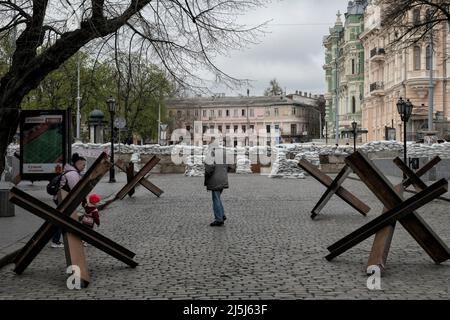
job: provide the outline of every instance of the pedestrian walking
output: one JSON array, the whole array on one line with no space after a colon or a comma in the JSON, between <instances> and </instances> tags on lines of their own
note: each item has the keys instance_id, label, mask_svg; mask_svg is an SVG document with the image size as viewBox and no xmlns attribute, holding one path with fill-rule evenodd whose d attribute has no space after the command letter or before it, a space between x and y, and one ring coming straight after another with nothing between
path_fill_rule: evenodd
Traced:
<instances>
[{"instance_id":1,"label":"pedestrian walking","mask_svg":"<svg viewBox=\"0 0 450 320\"><path fill-rule=\"evenodd\" d=\"M211 191L213 207L214 217L215 220L209 225L213 227L218 226L223 226L226 218L223 205L221 199L221 195L224 189L229 188L228 181L228 166L225 162L225 155L224 148L219 149L218 145L214 145L214 139L209 146L205 166L205 177L204 184L206 187L207 191ZM222 156L216 157L216 151L220 152Z\"/></svg>"}]
</instances>

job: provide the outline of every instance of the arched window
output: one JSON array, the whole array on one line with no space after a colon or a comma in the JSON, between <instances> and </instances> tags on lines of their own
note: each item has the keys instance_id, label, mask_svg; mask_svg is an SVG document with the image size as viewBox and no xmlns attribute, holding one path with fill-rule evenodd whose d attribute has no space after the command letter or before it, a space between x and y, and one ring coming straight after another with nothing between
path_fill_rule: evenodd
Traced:
<instances>
[{"instance_id":1,"label":"arched window","mask_svg":"<svg viewBox=\"0 0 450 320\"><path fill-rule=\"evenodd\" d=\"M431 59L432 61L431 57L432 53L431 47L429 44L426 48L426 70L430 70L431 68Z\"/></svg>"},{"instance_id":2,"label":"arched window","mask_svg":"<svg viewBox=\"0 0 450 320\"><path fill-rule=\"evenodd\" d=\"M420 46L414 46L414 70L420 70L421 68L421 50Z\"/></svg>"},{"instance_id":3,"label":"arched window","mask_svg":"<svg viewBox=\"0 0 450 320\"><path fill-rule=\"evenodd\" d=\"M413 24L416 25L420 24L420 9L414 9L413 14Z\"/></svg>"},{"instance_id":4,"label":"arched window","mask_svg":"<svg viewBox=\"0 0 450 320\"><path fill-rule=\"evenodd\" d=\"M355 59L352 59L351 62L351 70L352 74L355 74L356 73L355 70L356 72L355 67Z\"/></svg>"},{"instance_id":5,"label":"arched window","mask_svg":"<svg viewBox=\"0 0 450 320\"><path fill-rule=\"evenodd\" d=\"M353 95L351 102L351 108L353 109L351 109L353 114L356 113L356 100L354 96Z\"/></svg>"}]
</instances>

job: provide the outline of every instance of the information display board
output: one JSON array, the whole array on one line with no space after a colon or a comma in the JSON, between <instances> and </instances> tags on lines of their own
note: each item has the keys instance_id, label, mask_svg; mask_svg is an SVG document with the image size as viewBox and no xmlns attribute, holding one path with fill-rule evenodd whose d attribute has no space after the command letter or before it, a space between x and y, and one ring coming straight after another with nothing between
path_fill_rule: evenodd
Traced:
<instances>
[{"instance_id":1,"label":"information display board","mask_svg":"<svg viewBox=\"0 0 450 320\"><path fill-rule=\"evenodd\" d=\"M22 111L20 125L20 171L21 179L34 181L39 180L48 180L62 172L64 166L67 161L70 150L67 143L70 131L70 112L66 110L26 110Z\"/></svg>"}]
</instances>

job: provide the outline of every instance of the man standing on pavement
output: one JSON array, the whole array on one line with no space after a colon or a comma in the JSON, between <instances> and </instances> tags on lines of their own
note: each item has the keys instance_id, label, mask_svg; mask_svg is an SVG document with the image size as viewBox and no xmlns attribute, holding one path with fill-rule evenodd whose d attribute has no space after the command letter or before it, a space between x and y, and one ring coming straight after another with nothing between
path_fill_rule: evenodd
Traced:
<instances>
[{"instance_id":1,"label":"man standing on pavement","mask_svg":"<svg viewBox=\"0 0 450 320\"><path fill-rule=\"evenodd\" d=\"M224 160L224 148L218 146L218 144L214 143L215 139L213 137L208 148L207 155L205 159L205 179L204 184L209 192L211 190L214 215L215 220L209 225L213 227L223 226L226 219L222 202L220 198L224 188L225 189L229 188L228 181L228 166ZM216 155L216 150L217 152L217 158Z\"/></svg>"}]
</instances>

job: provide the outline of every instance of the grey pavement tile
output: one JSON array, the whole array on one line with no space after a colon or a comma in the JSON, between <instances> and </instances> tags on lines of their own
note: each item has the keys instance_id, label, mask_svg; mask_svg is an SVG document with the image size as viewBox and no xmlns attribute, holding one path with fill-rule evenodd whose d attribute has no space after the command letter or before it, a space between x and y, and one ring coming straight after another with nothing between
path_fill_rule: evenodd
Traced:
<instances>
[{"instance_id":1,"label":"grey pavement tile","mask_svg":"<svg viewBox=\"0 0 450 320\"><path fill-rule=\"evenodd\" d=\"M163 175L153 174L150 180L165 191L159 199L143 188L137 188L134 196L114 203L101 213L101 225L98 231L136 253L137 269L131 269L92 246L87 247L88 261L92 282L87 289L72 291L67 289L66 282L64 251L45 248L22 276L14 275L11 264L0 270L0 299L149 299L164 300L187 299L383 299L449 299L450 261L437 266L400 225L396 228L386 270L381 279L382 291L367 290L365 269L373 237L330 262L326 261L327 246L379 215L383 207L361 182L347 179L343 185L372 208L367 217L363 217L337 197L333 197L315 221L310 220L310 211L326 189L309 176L305 180L287 179L272 179L257 175L230 175L230 189L224 191L222 198L228 219L224 227L212 228L208 225L213 219L211 197L203 188L203 178L190 178L174 174ZM450 245L450 222L448 218L449 204L442 201L435 201L417 211L446 243ZM118 183L110 184L105 177L94 190L101 198L118 191L125 183L125 175L117 174ZM38 182L31 186L24 183L23 188L40 199L46 199L45 184ZM36 225L18 231L12 241L30 234L43 221L37 221ZM32 215L19 210L18 218Z\"/></svg>"}]
</instances>

